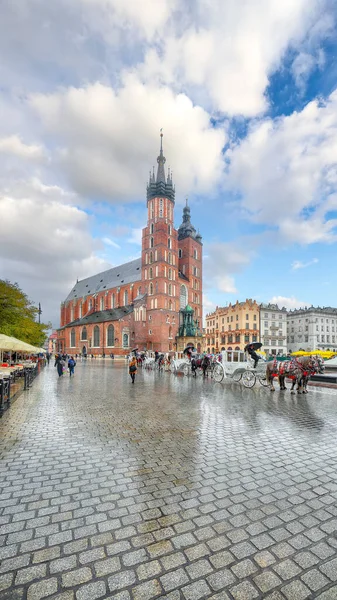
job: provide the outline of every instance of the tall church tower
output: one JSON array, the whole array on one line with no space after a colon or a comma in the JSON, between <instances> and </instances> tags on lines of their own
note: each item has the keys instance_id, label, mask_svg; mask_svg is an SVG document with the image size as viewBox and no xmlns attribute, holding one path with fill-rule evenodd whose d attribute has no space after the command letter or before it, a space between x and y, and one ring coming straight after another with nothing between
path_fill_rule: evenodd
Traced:
<instances>
[{"instance_id":1,"label":"tall church tower","mask_svg":"<svg viewBox=\"0 0 337 600\"><path fill-rule=\"evenodd\" d=\"M146 297L146 320L144 324L142 339L146 340L147 349L165 352L176 350L179 331L186 309L195 325L202 329L202 238L190 222L190 207L186 204L183 213L183 222L178 231L174 227L175 190L170 171L165 175L165 158L163 152L163 134L160 133L160 151L157 161L157 174L151 172L147 188L147 205L148 215L147 224L142 233L142 280Z\"/></svg>"},{"instance_id":2,"label":"tall church tower","mask_svg":"<svg viewBox=\"0 0 337 600\"><path fill-rule=\"evenodd\" d=\"M143 229L142 240L142 277L147 295L147 347L151 350L159 350L165 352L175 349L174 345L179 325L178 236L177 232L174 228L174 216L175 190L170 172L165 177L165 164L166 160L163 154L163 134L160 133L160 151L157 161L158 165L156 178L154 172L150 176L147 188L147 207L148 213L147 226Z\"/></svg>"}]
</instances>

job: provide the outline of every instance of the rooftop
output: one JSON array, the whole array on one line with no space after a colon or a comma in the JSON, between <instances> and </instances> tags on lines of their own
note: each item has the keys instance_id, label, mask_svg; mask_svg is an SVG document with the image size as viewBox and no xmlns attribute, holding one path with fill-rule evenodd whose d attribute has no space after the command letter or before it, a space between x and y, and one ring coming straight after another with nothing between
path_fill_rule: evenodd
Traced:
<instances>
[{"instance_id":1,"label":"rooftop","mask_svg":"<svg viewBox=\"0 0 337 600\"><path fill-rule=\"evenodd\" d=\"M141 258L139 258L116 267L107 270L77 282L67 297L65 302L76 299L81 298L90 294L98 293L104 290L108 290L115 287L124 285L141 280Z\"/></svg>"}]
</instances>

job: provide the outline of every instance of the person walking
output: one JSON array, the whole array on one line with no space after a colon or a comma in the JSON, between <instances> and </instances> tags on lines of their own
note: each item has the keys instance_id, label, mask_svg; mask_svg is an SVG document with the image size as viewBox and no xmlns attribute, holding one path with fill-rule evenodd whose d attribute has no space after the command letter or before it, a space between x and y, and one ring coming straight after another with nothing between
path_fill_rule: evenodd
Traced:
<instances>
[{"instance_id":1,"label":"person walking","mask_svg":"<svg viewBox=\"0 0 337 600\"><path fill-rule=\"evenodd\" d=\"M76 361L74 359L72 355L68 361L68 366L70 378L73 374L74 377L74 369L76 365Z\"/></svg>"},{"instance_id":2,"label":"person walking","mask_svg":"<svg viewBox=\"0 0 337 600\"><path fill-rule=\"evenodd\" d=\"M64 362L61 355L59 354L57 354L55 358L55 362L54 367L57 367L57 371L60 378L63 374L63 370Z\"/></svg>"},{"instance_id":3,"label":"person walking","mask_svg":"<svg viewBox=\"0 0 337 600\"><path fill-rule=\"evenodd\" d=\"M135 356L133 356L129 364L129 372L132 382L132 384L134 384L137 371L137 360Z\"/></svg>"}]
</instances>

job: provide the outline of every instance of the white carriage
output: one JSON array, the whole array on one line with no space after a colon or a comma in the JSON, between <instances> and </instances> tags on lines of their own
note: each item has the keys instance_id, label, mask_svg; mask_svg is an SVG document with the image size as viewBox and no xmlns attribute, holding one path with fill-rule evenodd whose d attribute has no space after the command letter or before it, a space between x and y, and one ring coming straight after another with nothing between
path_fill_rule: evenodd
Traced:
<instances>
[{"instance_id":1,"label":"white carriage","mask_svg":"<svg viewBox=\"0 0 337 600\"><path fill-rule=\"evenodd\" d=\"M262 386L267 386L268 384L265 373L266 369L265 361L261 356L257 368L254 369L254 361L243 351L223 351L221 354L221 362L219 361L214 370L213 376L216 382L220 382L227 378L229 378L237 382L241 381L244 386L251 389L255 384L258 380Z\"/></svg>"}]
</instances>

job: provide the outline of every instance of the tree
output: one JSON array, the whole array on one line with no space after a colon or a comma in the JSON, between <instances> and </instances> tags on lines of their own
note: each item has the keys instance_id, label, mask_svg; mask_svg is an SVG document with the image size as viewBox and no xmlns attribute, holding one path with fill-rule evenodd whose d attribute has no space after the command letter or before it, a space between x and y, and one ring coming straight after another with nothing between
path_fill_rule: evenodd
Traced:
<instances>
[{"instance_id":1,"label":"tree","mask_svg":"<svg viewBox=\"0 0 337 600\"><path fill-rule=\"evenodd\" d=\"M38 314L38 308L34 306L25 293L22 291L17 283L12 284L7 280L0 280L0 333L10 336L13 336L21 340L38 347L42 346L46 338L48 329L50 328L50 324L45 324L36 322L36 318Z\"/></svg>"}]
</instances>

